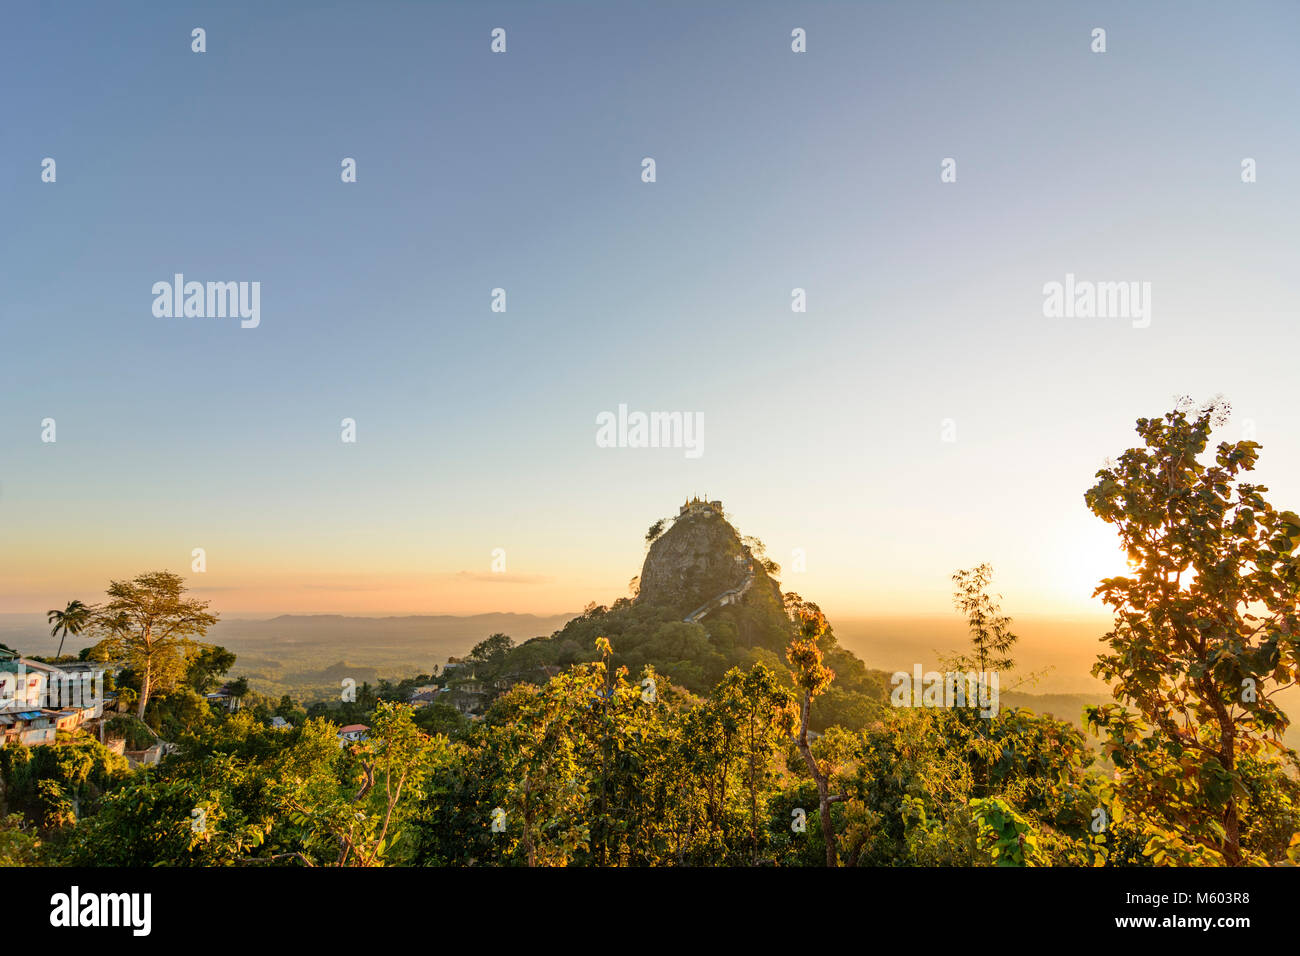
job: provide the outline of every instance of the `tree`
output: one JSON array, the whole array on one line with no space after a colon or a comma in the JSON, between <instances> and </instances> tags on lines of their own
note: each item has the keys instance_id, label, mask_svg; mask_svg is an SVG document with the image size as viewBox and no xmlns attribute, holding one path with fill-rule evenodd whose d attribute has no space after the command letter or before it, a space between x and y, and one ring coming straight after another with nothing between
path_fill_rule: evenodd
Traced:
<instances>
[{"instance_id":1,"label":"tree","mask_svg":"<svg viewBox=\"0 0 1300 956\"><path fill-rule=\"evenodd\" d=\"M95 611L95 607L86 605L78 599L69 602L63 612L56 609L47 612L47 622L52 625L51 636L60 636L60 642L56 655L56 659L62 656L62 649L65 637L70 633L77 637L89 623Z\"/></svg>"},{"instance_id":2,"label":"tree","mask_svg":"<svg viewBox=\"0 0 1300 956\"><path fill-rule=\"evenodd\" d=\"M421 799L432 768L444 757L446 739L426 736L413 721L412 707L394 702L378 703L365 740L351 745L338 759L345 773L341 784L330 755L336 748L333 725L311 720L302 731L295 746L303 761L283 776L276 798L297 830L296 842L304 848L284 854L311 866L321 861L334 866L381 866L396 856L395 846L405 841L409 811Z\"/></svg>"},{"instance_id":3,"label":"tree","mask_svg":"<svg viewBox=\"0 0 1300 956\"><path fill-rule=\"evenodd\" d=\"M125 657L127 664L140 674L140 695L137 710L138 718L143 719L150 694L156 689L169 690L184 678L188 658L195 645L194 637L202 637L219 618L207 611L209 602L184 598L186 590L183 578L169 571L157 571L140 575L130 581L112 581L107 591L109 601L95 613L92 629L100 636L100 645L105 651Z\"/></svg>"},{"instance_id":4,"label":"tree","mask_svg":"<svg viewBox=\"0 0 1300 956\"><path fill-rule=\"evenodd\" d=\"M28 822L46 829L58 826L94 812L102 795L120 783L128 774L127 761L121 756L114 754L89 735L78 735L68 739L61 739L57 746L0 748L0 787L7 810L24 812Z\"/></svg>"},{"instance_id":5,"label":"tree","mask_svg":"<svg viewBox=\"0 0 1300 956\"><path fill-rule=\"evenodd\" d=\"M1255 441L1219 442L1211 464L1201 463L1213 427L1227 422L1228 406L1215 400L1190 415L1186 398L1161 418L1137 420L1142 443L1096 474L1098 481L1084 496L1090 511L1117 529L1134 574L1102 580L1096 592L1115 612L1115 625L1092 673L1114 683L1113 695L1136 706L1145 725L1114 706L1089 709L1090 722L1109 732L1108 751L1121 772L1120 795L1155 823L1146 851L1156 861L1252 863L1242 843L1240 809L1247 792L1241 760L1278 747L1289 719L1271 698L1300 676L1300 518L1292 511L1278 511L1263 497L1268 488L1242 480L1255 466L1260 446Z\"/></svg>"},{"instance_id":6,"label":"tree","mask_svg":"<svg viewBox=\"0 0 1300 956\"><path fill-rule=\"evenodd\" d=\"M39 838L32 828L28 827L20 814L10 814L6 816L0 816L0 867L36 866L41 865L42 846Z\"/></svg>"},{"instance_id":7,"label":"tree","mask_svg":"<svg viewBox=\"0 0 1300 956\"><path fill-rule=\"evenodd\" d=\"M222 646L201 647L188 661L185 681L199 694L209 693L236 662L236 655Z\"/></svg>"},{"instance_id":8,"label":"tree","mask_svg":"<svg viewBox=\"0 0 1300 956\"><path fill-rule=\"evenodd\" d=\"M478 826L484 831L498 832L501 858L520 859L529 867L567 864L576 851L590 849L590 826L587 815L589 782L580 771L584 743L598 751L598 741L582 739L574 724L594 705L597 691L605 685L603 665L581 665L551 680L539 691L527 684L515 688L502 698L496 712L501 719L486 726L479 756L488 772L479 775L491 780L492 786L479 810ZM490 822L502 829L489 831Z\"/></svg>"},{"instance_id":9,"label":"tree","mask_svg":"<svg viewBox=\"0 0 1300 956\"><path fill-rule=\"evenodd\" d=\"M462 737L470 727L470 720L445 701L435 701L415 710L414 719L417 726L428 735L439 734L454 739Z\"/></svg>"},{"instance_id":10,"label":"tree","mask_svg":"<svg viewBox=\"0 0 1300 956\"><path fill-rule=\"evenodd\" d=\"M242 676L228 683L227 687L227 691L236 704L237 709L243 700L249 693L249 683L247 677Z\"/></svg>"},{"instance_id":11,"label":"tree","mask_svg":"<svg viewBox=\"0 0 1300 956\"><path fill-rule=\"evenodd\" d=\"M1018 639L1010 630L1011 619L1001 612L998 597L990 596L988 589L992 576L992 569L989 564L983 563L972 569L958 571L951 576L954 583L954 606L967 617L974 656L959 655L954 660L957 669L966 670L974 668L982 675L994 670L1003 671L1011 670L1015 664L1009 652Z\"/></svg>"},{"instance_id":12,"label":"tree","mask_svg":"<svg viewBox=\"0 0 1300 956\"><path fill-rule=\"evenodd\" d=\"M506 634L498 632L491 635L474 646L470 651L469 660L494 670L504 663L510 651L514 646L513 640Z\"/></svg>"},{"instance_id":13,"label":"tree","mask_svg":"<svg viewBox=\"0 0 1300 956\"><path fill-rule=\"evenodd\" d=\"M729 671L711 695L704 709L716 713L716 722L724 725L732 732L728 735L735 743L749 828L750 864L758 865L761 835L765 828L768 793L773 789L772 761L787 745L794 728L796 716L795 697L779 684L776 673L762 664L755 664L747 674L736 667Z\"/></svg>"},{"instance_id":14,"label":"tree","mask_svg":"<svg viewBox=\"0 0 1300 956\"><path fill-rule=\"evenodd\" d=\"M797 745L818 790L820 819L826 848L826 866L837 867L837 850L835 833L830 814L830 805L845 800L845 795L830 795L829 779L812 752L808 740L810 701L828 688L836 675L822 663L822 652L818 642L826 632L826 620L819 611L809 610L806 606L801 608L796 619L797 631L787 650L787 658L793 670L796 686L801 695L799 731Z\"/></svg>"}]
</instances>

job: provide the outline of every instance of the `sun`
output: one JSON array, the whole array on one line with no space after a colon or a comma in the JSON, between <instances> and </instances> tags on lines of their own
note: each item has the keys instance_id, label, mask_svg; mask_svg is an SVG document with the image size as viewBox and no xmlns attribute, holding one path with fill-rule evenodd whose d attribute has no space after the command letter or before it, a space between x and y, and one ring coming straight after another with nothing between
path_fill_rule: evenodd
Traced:
<instances>
[{"instance_id":1,"label":"sun","mask_svg":"<svg viewBox=\"0 0 1300 956\"><path fill-rule=\"evenodd\" d=\"M1093 597L1094 591L1104 578L1131 574L1134 570L1121 546L1113 529L1106 526L1091 525L1077 529L1066 539L1068 543L1058 550L1055 568L1059 590L1074 603L1101 609L1101 600Z\"/></svg>"}]
</instances>

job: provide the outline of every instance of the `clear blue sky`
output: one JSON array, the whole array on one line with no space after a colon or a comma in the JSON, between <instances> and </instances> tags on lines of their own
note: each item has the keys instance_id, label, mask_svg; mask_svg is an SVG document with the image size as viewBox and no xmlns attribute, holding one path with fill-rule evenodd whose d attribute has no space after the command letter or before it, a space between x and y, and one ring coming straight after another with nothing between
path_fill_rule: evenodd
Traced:
<instances>
[{"instance_id":1,"label":"clear blue sky","mask_svg":"<svg viewBox=\"0 0 1300 956\"><path fill-rule=\"evenodd\" d=\"M809 570L783 582L838 614L946 611L951 570L990 559L1013 609L1082 612L1111 538L1081 505L1094 470L1130 443L1134 418L1161 413L1177 393L1226 394L1264 443L1262 476L1284 508L1300 505L1300 436L1295 429L1300 171L1300 4L870 4L280 3L9 6L0 25L0 382L0 611L27 611L98 596L107 580L162 566L188 572L192 547L208 550L208 573L193 580L221 609L556 612L617 597L640 565L644 528L694 492L715 497L784 564L803 547ZM154 318L151 285L178 272L190 279L261 281L261 327L245 331L236 320ZM1152 283L1152 327L1111 319L1044 319L1041 287L1066 276ZM702 412L705 454L595 447L595 416L618 407ZM340 183L341 158L357 158L358 183ZM939 183L942 158L957 158L958 183ZM508 53L489 52L491 28L507 29ZM357 419L358 443L339 442L341 418ZM1257 159L1259 182L1240 183L1241 158ZM791 288L807 288L808 313L790 312ZM808 53L790 52L791 28L807 29ZM1092 28L1106 28L1108 53L1089 52ZM191 28L207 29L207 53L190 52ZM508 313L488 310L496 286L508 290ZM508 574L488 571L496 547L507 549ZM658 182L640 182L643 156L656 158ZM57 419L57 444L39 441L44 417ZM57 160L57 183L39 180L45 156ZM940 442L942 419L956 420L957 442Z\"/></svg>"}]
</instances>

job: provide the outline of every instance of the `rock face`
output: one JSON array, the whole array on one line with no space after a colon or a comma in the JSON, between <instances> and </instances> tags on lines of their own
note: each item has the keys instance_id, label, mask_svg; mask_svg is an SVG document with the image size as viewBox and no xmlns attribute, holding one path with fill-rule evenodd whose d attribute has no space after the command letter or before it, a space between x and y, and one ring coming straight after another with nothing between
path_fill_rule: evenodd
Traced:
<instances>
[{"instance_id":1,"label":"rock face","mask_svg":"<svg viewBox=\"0 0 1300 956\"><path fill-rule=\"evenodd\" d=\"M671 607L684 615L722 592L740 586L746 577L750 558L735 529L719 513L683 513L652 545L642 567L638 603Z\"/></svg>"},{"instance_id":2,"label":"rock face","mask_svg":"<svg viewBox=\"0 0 1300 956\"><path fill-rule=\"evenodd\" d=\"M718 510L706 509L682 513L651 546L642 568L638 603L667 607L692 620L710 617L723 607L734 605L762 608L764 615L783 620L780 589L750 552L735 529Z\"/></svg>"}]
</instances>

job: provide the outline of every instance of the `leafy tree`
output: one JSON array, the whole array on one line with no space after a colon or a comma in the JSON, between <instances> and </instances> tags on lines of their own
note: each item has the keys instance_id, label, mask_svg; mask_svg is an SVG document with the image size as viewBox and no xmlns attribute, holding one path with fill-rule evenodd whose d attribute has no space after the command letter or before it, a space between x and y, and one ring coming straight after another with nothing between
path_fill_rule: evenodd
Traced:
<instances>
[{"instance_id":1,"label":"leafy tree","mask_svg":"<svg viewBox=\"0 0 1300 956\"><path fill-rule=\"evenodd\" d=\"M0 788L8 809L24 812L29 823L44 828L55 828L73 822L81 815L94 812L101 797L124 780L128 772L127 762L86 734L60 740L55 744L36 747L6 747L0 750Z\"/></svg>"},{"instance_id":2,"label":"leafy tree","mask_svg":"<svg viewBox=\"0 0 1300 956\"><path fill-rule=\"evenodd\" d=\"M188 660L185 682L199 694L208 694L219 685L221 677L233 667L237 659L234 653L221 646L201 646Z\"/></svg>"},{"instance_id":3,"label":"leafy tree","mask_svg":"<svg viewBox=\"0 0 1300 956\"><path fill-rule=\"evenodd\" d=\"M580 741L572 726L582 710L592 707L601 679L590 664L567 672L550 681L540 694L527 686L514 689L505 697L499 719L492 722L481 741L481 758L494 769L491 788L479 810L478 828L495 835L502 858L520 860L528 866L565 865L577 850L589 848L590 826L585 817L589 784L578 771Z\"/></svg>"},{"instance_id":4,"label":"leafy tree","mask_svg":"<svg viewBox=\"0 0 1300 956\"><path fill-rule=\"evenodd\" d=\"M170 690L184 678L188 658L196 642L192 639L206 635L207 629L218 621L218 616L207 612L209 602L184 598L186 589L183 578L167 570L141 574L130 581L112 581L108 589L108 602L97 611L92 627L100 637L100 647L109 654L122 657L140 676L140 693L136 716L143 720L150 695L155 690Z\"/></svg>"},{"instance_id":5,"label":"leafy tree","mask_svg":"<svg viewBox=\"0 0 1300 956\"><path fill-rule=\"evenodd\" d=\"M183 733L192 731L199 725L211 718L211 711L205 699L188 686L181 685L167 693L160 693L150 699L145 723L156 730L164 739L171 740Z\"/></svg>"},{"instance_id":6,"label":"leafy tree","mask_svg":"<svg viewBox=\"0 0 1300 956\"><path fill-rule=\"evenodd\" d=\"M379 866L395 856L395 847L404 837L409 808L418 802L433 765L443 754L445 739L426 736L414 723L411 706L381 701L375 711L365 740L352 745L343 757L348 779L341 786L330 773L294 774L283 779L278 797L292 822L304 828L304 849L293 854L308 866L320 861L336 866ZM311 746L317 766L335 744L328 724L313 721L304 730L298 746Z\"/></svg>"},{"instance_id":7,"label":"leafy tree","mask_svg":"<svg viewBox=\"0 0 1300 956\"><path fill-rule=\"evenodd\" d=\"M1280 735L1290 721L1272 698L1300 676L1300 518L1292 511L1277 511L1265 498L1266 487L1244 480L1256 463L1260 446L1255 441L1219 442L1209 463L1201 461L1214 426L1226 423L1228 408L1216 401L1194 411L1185 399L1161 418L1137 420L1137 431L1143 442L1100 471L1085 500L1092 513L1116 527L1134 573L1102 580L1096 592L1115 611L1115 624L1093 673L1113 683L1114 696L1138 708L1140 719L1111 705L1089 711L1090 721L1108 734L1107 750L1121 772L1120 795L1153 823L1147 851L1155 861L1240 864L1260 859L1242 840L1242 805L1249 795L1243 762L1281 748Z\"/></svg>"},{"instance_id":8,"label":"leafy tree","mask_svg":"<svg viewBox=\"0 0 1300 956\"><path fill-rule=\"evenodd\" d=\"M488 679L495 677L504 671L511 651L515 647L513 639L503 633L494 633L473 647L467 659L475 665L475 671L478 676Z\"/></svg>"},{"instance_id":9,"label":"leafy tree","mask_svg":"<svg viewBox=\"0 0 1300 956\"><path fill-rule=\"evenodd\" d=\"M306 711L289 694L283 694L276 706L273 716L277 716L289 723L295 725L300 725L306 720Z\"/></svg>"},{"instance_id":10,"label":"leafy tree","mask_svg":"<svg viewBox=\"0 0 1300 956\"><path fill-rule=\"evenodd\" d=\"M41 866L43 862L42 843L38 835L25 822L20 814L10 814L6 816L0 816L0 867Z\"/></svg>"},{"instance_id":11,"label":"leafy tree","mask_svg":"<svg viewBox=\"0 0 1300 956\"><path fill-rule=\"evenodd\" d=\"M250 692L249 683L247 677L242 676L227 684L228 692L235 701L237 706L248 696Z\"/></svg>"},{"instance_id":12,"label":"leafy tree","mask_svg":"<svg viewBox=\"0 0 1300 956\"><path fill-rule=\"evenodd\" d=\"M374 865L410 859L409 812L424 795L431 763L443 752L443 744L420 733L410 722L410 707L386 703L373 715L369 740L340 749L334 724L316 719L286 732L263 726L249 710L206 725L180 739L180 752L166 757L158 767L138 770L130 782L105 796L97 813L77 825L67 846L66 861L78 865L216 865L295 862L305 865Z\"/></svg>"},{"instance_id":13,"label":"leafy tree","mask_svg":"<svg viewBox=\"0 0 1300 956\"><path fill-rule=\"evenodd\" d=\"M735 668L729 672L712 695L708 704L724 710L738 725L745 802L748 812L749 838L752 864L757 864L766 826L768 794L775 789L774 758L781 752L793 733L797 713L794 696L780 685L774 672L762 664L757 664L746 674Z\"/></svg>"},{"instance_id":14,"label":"leafy tree","mask_svg":"<svg viewBox=\"0 0 1300 956\"><path fill-rule=\"evenodd\" d=\"M454 740L464 736L470 725L470 720L448 703L441 701L435 701L415 710L414 721L420 729L429 734L440 734Z\"/></svg>"},{"instance_id":15,"label":"leafy tree","mask_svg":"<svg viewBox=\"0 0 1300 956\"><path fill-rule=\"evenodd\" d=\"M258 795L267 785L264 772L251 764L223 754L196 764L184 763L139 771L131 781L105 797L97 814L77 824L64 850L64 862L76 866L203 866L228 865L246 858L264 844L277 819Z\"/></svg>"}]
</instances>

